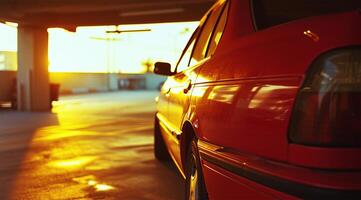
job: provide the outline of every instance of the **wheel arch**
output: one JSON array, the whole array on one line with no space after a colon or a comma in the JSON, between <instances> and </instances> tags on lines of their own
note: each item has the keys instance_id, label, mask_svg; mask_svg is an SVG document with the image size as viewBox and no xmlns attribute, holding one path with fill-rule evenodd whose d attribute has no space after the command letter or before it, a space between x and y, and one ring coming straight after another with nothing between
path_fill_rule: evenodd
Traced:
<instances>
[{"instance_id":1,"label":"wheel arch","mask_svg":"<svg viewBox=\"0 0 361 200\"><path fill-rule=\"evenodd\" d=\"M182 130L182 134L180 140L180 149L182 166L183 172L185 169L187 158L187 152L188 148L191 143L192 139L195 137L197 137L195 130L191 122L190 121L186 121L183 123Z\"/></svg>"}]
</instances>

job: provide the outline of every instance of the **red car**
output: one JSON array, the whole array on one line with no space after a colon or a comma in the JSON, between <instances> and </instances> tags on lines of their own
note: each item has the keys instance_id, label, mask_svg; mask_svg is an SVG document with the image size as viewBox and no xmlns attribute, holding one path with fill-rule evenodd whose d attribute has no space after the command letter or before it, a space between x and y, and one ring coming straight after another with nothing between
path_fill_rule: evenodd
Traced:
<instances>
[{"instance_id":1,"label":"red car","mask_svg":"<svg viewBox=\"0 0 361 200\"><path fill-rule=\"evenodd\" d=\"M155 156L160 160L173 159L186 181L186 199L361 199L361 0L223 0L217 2L203 18L186 47L176 67L166 63L156 63L154 71L158 74L169 76L161 90L158 100L155 121Z\"/></svg>"}]
</instances>

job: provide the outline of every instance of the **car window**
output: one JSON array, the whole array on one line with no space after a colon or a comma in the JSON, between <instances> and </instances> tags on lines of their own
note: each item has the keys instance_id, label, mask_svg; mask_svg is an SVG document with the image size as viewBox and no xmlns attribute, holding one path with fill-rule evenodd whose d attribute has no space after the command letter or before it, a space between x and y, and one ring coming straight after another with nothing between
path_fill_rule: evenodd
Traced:
<instances>
[{"instance_id":1,"label":"car window","mask_svg":"<svg viewBox=\"0 0 361 200\"><path fill-rule=\"evenodd\" d=\"M226 6L224 9L220 18L218 22L215 30L212 35L208 49L207 56L209 56L213 54L216 49L223 34L225 27L228 15L228 10L229 4L228 2Z\"/></svg>"},{"instance_id":2,"label":"car window","mask_svg":"<svg viewBox=\"0 0 361 200\"><path fill-rule=\"evenodd\" d=\"M199 27L197 27L197 28L193 33L186 46L181 55L181 57L178 61L176 66L174 70L173 65L171 70L175 72L180 72L187 68L189 65L190 59L194 46L195 42L196 42L199 30Z\"/></svg>"},{"instance_id":3,"label":"car window","mask_svg":"<svg viewBox=\"0 0 361 200\"><path fill-rule=\"evenodd\" d=\"M214 9L209 17L205 23L197 43L191 58L190 65L191 66L197 63L206 57L207 49L210 38L214 29L215 25L217 22L220 14L223 9L224 4L221 6L219 6Z\"/></svg>"},{"instance_id":4,"label":"car window","mask_svg":"<svg viewBox=\"0 0 361 200\"><path fill-rule=\"evenodd\" d=\"M180 72L186 69L189 65L189 63L192 52L195 42L195 36L190 42L188 46L184 52L181 59L180 60L177 66L177 72Z\"/></svg>"},{"instance_id":5,"label":"car window","mask_svg":"<svg viewBox=\"0 0 361 200\"><path fill-rule=\"evenodd\" d=\"M253 9L255 24L258 29L263 29L271 27L277 25L295 20L313 16L317 16L326 14L342 12L356 10L361 8L361 0L291 0L253 0Z\"/></svg>"}]
</instances>

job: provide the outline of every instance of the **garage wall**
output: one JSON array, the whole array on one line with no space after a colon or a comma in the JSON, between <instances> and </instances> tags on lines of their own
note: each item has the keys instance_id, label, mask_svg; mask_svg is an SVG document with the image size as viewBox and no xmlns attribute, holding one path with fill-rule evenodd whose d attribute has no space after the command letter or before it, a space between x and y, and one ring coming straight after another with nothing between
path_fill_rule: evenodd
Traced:
<instances>
[{"instance_id":1,"label":"garage wall","mask_svg":"<svg viewBox=\"0 0 361 200\"><path fill-rule=\"evenodd\" d=\"M150 90L157 90L162 83L166 80L166 76L159 76L151 73L134 75L118 74L93 73L72 73L50 72L50 83L58 83L61 85L60 90L60 94L82 93L95 92L99 92L108 91L108 87L111 90L118 90L118 80L120 79L135 78L144 80L145 85L145 89ZM0 101L10 101L13 87L13 81L16 77L16 71L0 71Z\"/></svg>"},{"instance_id":2,"label":"garage wall","mask_svg":"<svg viewBox=\"0 0 361 200\"><path fill-rule=\"evenodd\" d=\"M60 93L64 94L73 93L81 93L92 92L107 91L108 89L108 83L109 79L107 75L108 74L100 73L69 73L53 72L51 73L50 74L50 82L53 83L57 83L61 84Z\"/></svg>"}]
</instances>

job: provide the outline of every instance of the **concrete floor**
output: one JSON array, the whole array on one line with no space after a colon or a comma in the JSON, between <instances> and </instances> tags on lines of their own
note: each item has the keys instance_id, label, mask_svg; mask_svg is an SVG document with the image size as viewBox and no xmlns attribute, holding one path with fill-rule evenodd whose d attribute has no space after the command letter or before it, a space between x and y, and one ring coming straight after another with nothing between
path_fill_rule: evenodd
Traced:
<instances>
[{"instance_id":1,"label":"concrete floor","mask_svg":"<svg viewBox=\"0 0 361 200\"><path fill-rule=\"evenodd\" d=\"M0 111L0 199L154 199L158 200L167 199L183 199L183 181L180 175L171 163L161 163L155 160L153 154L153 116L155 111L154 98L158 92L116 92L112 93L95 94L64 97L54 105L52 113L24 113L9 111Z\"/></svg>"}]
</instances>

